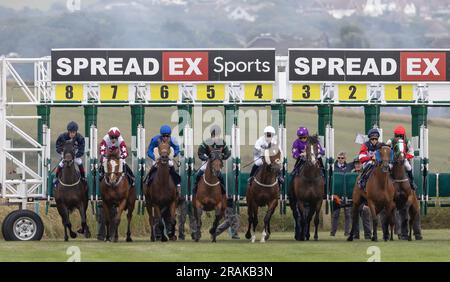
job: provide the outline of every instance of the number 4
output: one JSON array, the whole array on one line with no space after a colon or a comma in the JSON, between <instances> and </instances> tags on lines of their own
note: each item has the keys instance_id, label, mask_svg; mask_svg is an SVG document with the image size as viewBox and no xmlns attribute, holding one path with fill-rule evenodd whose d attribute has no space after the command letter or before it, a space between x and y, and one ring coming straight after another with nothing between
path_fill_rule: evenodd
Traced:
<instances>
[{"instance_id":1,"label":"number 4","mask_svg":"<svg viewBox=\"0 0 450 282\"><path fill-rule=\"evenodd\" d=\"M263 98L262 85L257 85L255 91L254 96L259 97L257 98L261 99Z\"/></svg>"}]
</instances>

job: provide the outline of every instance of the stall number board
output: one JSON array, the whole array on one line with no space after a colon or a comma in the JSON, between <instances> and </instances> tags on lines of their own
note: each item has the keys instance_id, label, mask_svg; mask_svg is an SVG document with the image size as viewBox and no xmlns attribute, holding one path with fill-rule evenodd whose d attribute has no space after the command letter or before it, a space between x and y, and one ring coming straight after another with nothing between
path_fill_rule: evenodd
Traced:
<instances>
[{"instance_id":1,"label":"stall number board","mask_svg":"<svg viewBox=\"0 0 450 282\"><path fill-rule=\"evenodd\" d=\"M55 87L55 101L60 102L81 102L83 99L83 85L81 84L57 84Z\"/></svg>"},{"instance_id":2,"label":"stall number board","mask_svg":"<svg viewBox=\"0 0 450 282\"><path fill-rule=\"evenodd\" d=\"M247 101L271 101L273 98L273 85L271 84L245 84L244 87L244 100Z\"/></svg>"}]
</instances>

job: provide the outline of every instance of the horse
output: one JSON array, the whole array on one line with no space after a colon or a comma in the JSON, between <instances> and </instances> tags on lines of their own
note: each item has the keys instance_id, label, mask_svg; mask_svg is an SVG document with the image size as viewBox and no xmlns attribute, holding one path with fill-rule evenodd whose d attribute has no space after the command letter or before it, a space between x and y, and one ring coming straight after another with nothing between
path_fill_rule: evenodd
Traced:
<instances>
[{"instance_id":1,"label":"horse","mask_svg":"<svg viewBox=\"0 0 450 282\"><path fill-rule=\"evenodd\" d=\"M395 138L392 144L394 151L394 159L391 176L392 175L395 191L395 195L394 199L396 207L399 211L401 222L401 234L400 239L412 241L412 232L414 223L419 213L419 204L414 190L412 190L407 176L406 176L404 164L405 159L404 150L405 143L403 139ZM404 237L403 231L408 229L408 214L409 216L409 234Z\"/></svg>"},{"instance_id":2,"label":"horse","mask_svg":"<svg viewBox=\"0 0 450 282\"><path fill-rule=\"evenodd\" d=\"M68 230L71 238L76 238L77 234L72 231L72 226L70 220L69 215L73 210L78 209L81 217L81 227L77 232L81 234L84 234L85 238L90 238L91 235L86 220L86 213L88 205L88 190L86 184L81 179L81 175L77 170L74 162L75 156L74 144L72 140L68 140L64 145L63 152L63 163L64 165L61 171L61 176L58 180L58 183L55 188L54 195L59 215L60 214L64 228L64 240L68 241L67 229Z\"/></svg>"},{"instance_id":3,"label":"horse","mask_svg":"<svg viewBox=\"0 0 450 282\"><path fill-rule=\"evenodd\" d=\"M152 182L147 184L144 189L147 210L149 215L149 221L151 228L151 241L155 241L156 228L159 228L161 233L161 241L176 240L177 238L175 234L176 216L176 209L178 200L176 186L169 173L169 160L173 158L174 152L169 143L167 142L161 142L154 151L155 156L157 160L157 169L156 174ZM167 238L164 232L164 225L162 219L162 215L168 208L167 218L165 215L164 219L168 218L168 234L169 238Z\"/></svg>"},{"instance_id":4,"label":"horse","mask_svg":"<svg viewBox=\"0 0 450 282\"><path fill-rule=\"evenodd\" d=\"M118 242L118 229L122 213L124 210L128 210L127 217L128 225L127 227L126 242L132 242L130 226L133 212L135 207L136 195L135 187L130 185L123 169L123 165L120 158L119 148L108 154L102 164L104 168L105 174L100 184L101 195L103 203L102 204L106 228L106 234L105 241L110 241L111 236L114 236L113 242Z\"/></svg>"},{"instance_id":5,"label":"horse","mask_svg":"<svg viewBox=\"0 0 450 282\"><path fill-rule=\"evenodd\" d=\"M296 240L304 241L310 239L310 224L314 215L314 226L315 224L314 240L318 241L318 233L319 219L324 193L324 188L325 182L318 159L320 155L319 148L319 140L317 135L308 137L305 152L305 162L300 171L291 182L290 189L290 196L296 200L296 206L292 205L291 206L296 224ZM307 213L306 205L310 206Z\"/></svg>"},{"instance_id":6,"label":"horse","mask_svg":"<svg viewBox=\"0 0 450 282\"><path fill-rule=\"evenodd\" d=\"M378 239L377 234L378 220L377 216L383 209L385 213L385 219L382 223L383 237L384 241L393 240L394 217L395 201L394 203L395 189L390 174L389 167L391 156L391 147L385 144L380 144L376 154L378 155L376 165L368 179L367 182L365 191L359 187L359 175L355 184L352 196L353 205L352 212L352 228L349 236L347 240L352 242L355 232L355 227L357 224L359 207L362 203L363 199L367 200L371 215L373 224L373 234L371 240L376 242ZM390 227L390 237L389 234L389 225Z\"/></svg>"},{"instance_id":7,"label":"horse","mask_svg":"<svg viewBox=\"0 0 450 282\"><path fill-rule=\"evenodd\" d=\"M219 149L212 149L210 146L209 151L211 152L207 162L205 171L203 175L200 179L197 186L196 192L193 199L194 215L197 225L197 229L194 236L196 242L198 242L201 236L201 227L202 223L201 218L202 211L210 211L215 210L215 219L212 226L209 231L212 237L212 242L216 242L216 230L220 220L224 217L226 206L226 195L222 194L221 184L219 178L220 172L223 166L223 159L222 152L223 148Z\"/></svg>"},{"instance_id":8,"label":"horse","mask_svg":"<svg viewBox=\"0 0 450 282\"><path fill-rule=\"evenodd\" d=\"M251 183L249 183L246 193L247 208L248 216L248 229L245 235L246 239L250 239L253 244L256 239L255 231L258 223L258 208L266 205L268 209L264 218L264 228L260 242L263 243L270 238L270 220L278 205L279 194L280 190L280 185L277 178L283 163L283 155L277 144L273 144L270 148L264 150L264 154L263 163L256 173Z\"/></svg>"}]
</instances>

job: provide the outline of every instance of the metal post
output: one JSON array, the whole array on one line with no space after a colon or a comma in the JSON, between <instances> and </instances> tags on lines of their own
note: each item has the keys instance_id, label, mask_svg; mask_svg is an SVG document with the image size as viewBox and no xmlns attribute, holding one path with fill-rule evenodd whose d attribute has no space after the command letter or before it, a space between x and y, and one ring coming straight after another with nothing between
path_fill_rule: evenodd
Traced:
<instances>
[{"instance_id":1,"label":"metal post","mask_svg":"<svg viewBox=\"0 0 450 282\"><path fill-rule=\"evenodd\" d=\"M423 105L411 106L412 124L412 138L419 140L417 148L414 149L415 160L418 156L419 167L420 165L420 170L416 168L412 171L417 172L414 174L417 186L422 189L421 202L420 201L422 215L424 215L426 210L426 202L425 200L427 196L426 178L428 174L428 141L427 118L427 107ZM423 150L426 149L426 152Z\"/></svg>"},{"instance_id":2,"label":"metal post","mask_svg":"<svg viewBox=\"0 0 450 282\"><path fill-rule=\"evenodd\" d=\"M179 131L178 136L179 134L180 141L183 140L183 145L181 149L180 166L179 173L181 177L181 196L185 197L185 199L189 201L189 205L191 205L192 198L193 170L194 161L193 154L193 146L192 117L192 104L188 104L186 100L186 103L182 105L177 105L179 118L178 123Z\"/></svg>"},{"instance_id":3,"label":"metal post","mask_svg":"<svg viewBox=\"0 0 450 282\"><path fill-rule=\"evenodd\" d=\"M46 148L51 145L50 144L49 140L46 140L48 136L47 129L49 133L50 127L50 107L45 105L37 105L37 115L41 117L37 121L37 128L38 142ZM44 166L40 166L39 171L39 175L43 176L47 175L47 179L43 181L43 186L47 185L45 188L41 187L42 191L47 190L47 198L53 197L53 178L50 176L50 172L44 172ZM38 161L39 159L39 163L42 163L46 165L45 167L49 167L51 164L51 160L47 157L44 151L44 154L39 154ZM39 203L36 202L34 208L36 213L39 214ZM47 212L49 202L47 200L46 207Z\"/></svg>"},{"instance_id":4,"label":"metal post","mask_svg":"<svg viewBox=\"0 0 450 282\"><path fill-rule=\"evenodd\" d=\"M278 133L278 142L280 142L280 146L283 152L284 157L283 158L283 162L282 175L285 180L284 184L280 187L280 214L286 214L287 190L287 183L286 176L287 166L286 137L286 105L284 100L277 100L277 104L271 105L272 117L272 125Z\"/></svg>"},{"instance_id":5,"label":"metal post","mask_svg":"<svg viewBox=\"0 0 450 282\"><path fill-rule=\"evenodd\" d=\"M237 213L239 212L240 189L239 186L240 164L240 135L238 123L238 111L239 109L237 104L225 105L225 131L224 138L228 146L231 150L232 155L226 162L226 190L228 198L232 198L234 203L234 207Z\"/></svg>"},{"instance_id":6,"label":"metal post","mask_svg":"<svg viewBox=\"0 0 450 282\"><path fill-rule=\"evenodd\" d=\"M333 109L332 105L318 105L318 129L319 137L324 140L323 144L329 153L326 157L326 164L324 164L326 169L326 184L324 188L327 196L326 214L330 213L329 212L329 198L331 193L332 185L332 177L333 169L334 155L331 155L328 147L334 147L334 144L328 144L326 140L332 140L328 138L327 130L329 134L333 126ZM326 130L328 125L330 129Z\"/></svg>"},{"instance_id":7,"label":"metal post","mask_svg":"<svg viewBox=\"0 0 450 282\"><path fill-rule=\"evenodd\" d=\"M145 109L143 105L132 105L131 108L131 124L132 146L132 163L131 168L134 173L135 177L135 189L137 197L138 203L138 211L140 211L143 198L143 188L142 181L145 176L145 152L143 155L142 152L146 150L142 147L145 147L145 130L144 125Z\"/></svg>"}]
</instances>

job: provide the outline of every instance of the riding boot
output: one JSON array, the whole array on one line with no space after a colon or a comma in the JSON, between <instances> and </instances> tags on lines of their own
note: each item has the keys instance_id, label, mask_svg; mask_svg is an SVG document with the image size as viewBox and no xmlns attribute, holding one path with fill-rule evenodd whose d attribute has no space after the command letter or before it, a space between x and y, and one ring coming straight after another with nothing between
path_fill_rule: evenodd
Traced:
<instances>
[{"instance_id":1,"label":"riding boot","mask_svg":"<svg viewBox=\"0 0 450 282\"><path fill-rule=\"evenodd\" d=\"M180 186L181 181L180 177L175 170L175 169L172 165L169 170L169 172L174 182L174 183L176 186Z\"/></svg>"},{"instance_id":2,"label":"riding boot","mask_svg":"<svg viewBox=\"0 0 450 282\"><path fill-rule=\"evenodd\" d=\"M221 187L221 191L223 195L226 194L225 187L225 182L223 177L221 173L218 177L220 182Z\"/></svg>"},{"instance_id":3,"label":"riding boot","mask_svg":"<svg viewBox=\"0 0 450 282\"><path fill-rule=\"evenodd\" d=\"M53 185L56 186L59 180L59 176L62 168L58 165L55 171L55 176L53 180Z\"/></svg>"},{"instance_id":4,"label":"riding boot","mask_svg":"<svg viewBox=\"0 0 450 282\"><path fill-rule=\"evenodd\" d=\"M198 182L199 184L200 179L204 173L204 171L200 170L199 170L196 177L193 190L192 193L193 191L193 195L195 195L197 190Z\"/></svg>"},{"instance_id":5,"label":"riding boot","mask_svg":"<svg viewBox=\"0 0 450 282\"><path fill-rule=\"evenodd\" d=\"M251 170L250 175L248 180L248 184L250 184L252 182L253 178L256 173L257 169L259 168L258 166L254 164Z\"/></svg>"},{"instance_id":6,"label":"riding boot","mask_svg":"<svg viewBox=\"0 0 450 282\"><path fill-rule=\"evenodd\" d=\"M277 177L279 185L283 185L285 180L283 174L281 170L278 172L278 173Z\"/></svg>"},{"instance_id":7,"label":"riding boot","mask_svg":"<svg viewBox=\"0 0 450 282\"><path fill-rule=\"evenodd\" d=\"M85 174L85 170L83 164L81 164L77 167L79 167L80 176L82 180L85 180L86 178Z\"/></svg>"},{"instance_id":8,"label":"riding boot","mask_svg":"<svg viewBox=\"0 0 450 282\"><path fill-rule=\"evenodd\" d=\"M408 171L407 172L407 173L411 187L412 190L416 190L417 188L417 187L414 181L414 177L412 171L412 170Z\"/></svg>"}]
</instances>

